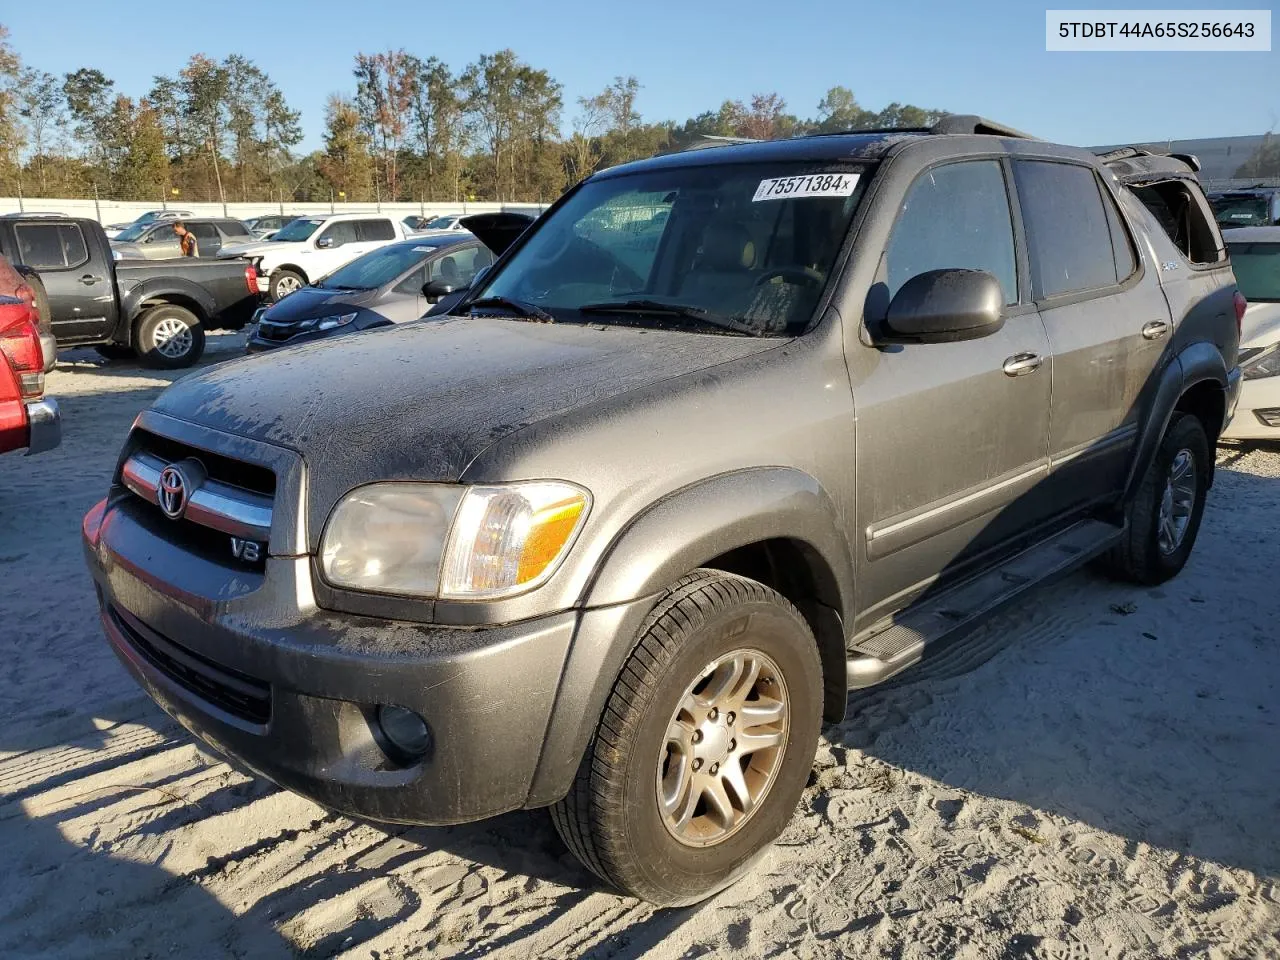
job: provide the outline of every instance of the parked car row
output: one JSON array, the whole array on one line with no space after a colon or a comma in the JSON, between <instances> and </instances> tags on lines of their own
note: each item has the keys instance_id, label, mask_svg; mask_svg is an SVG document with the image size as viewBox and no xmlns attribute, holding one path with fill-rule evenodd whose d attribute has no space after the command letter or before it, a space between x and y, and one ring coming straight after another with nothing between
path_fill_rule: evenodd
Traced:
<instances>
[{"instance_id":1,"label":"parked car row","mask_svg":"<svg viewBox=\"0 0 1280 960\"><path fill-rule=\"evenodd\" d=\"M109 643L145 690L194 734L272 780L338 811L395 822L448 824L545 806L569 850L614 889L664 905L696 903L742 876L787 825L808 779L821 724L843 718L849 690L885 682L1024 592L1094 559L1112 576L1152 586L1178 574L1193 550L1214 473L1214 450L1240 395L1240 326L1247 307L1192 161L1129 148L1102 156L1038 140L976 117L948 116L932 130L814 136L673 154L601 171L571 189L430 317L334 341L235 361L179 381L136 419L108 493L83 519L84 544ZM290 343L315 318L343 327L396 298L444 292L446 263L463 249L424 234L366 256L304 293L273 306ZM351 219L305 218L288 258L258 258L269 275L321 260L319 240Z\"/></svg>"}]
</instances>

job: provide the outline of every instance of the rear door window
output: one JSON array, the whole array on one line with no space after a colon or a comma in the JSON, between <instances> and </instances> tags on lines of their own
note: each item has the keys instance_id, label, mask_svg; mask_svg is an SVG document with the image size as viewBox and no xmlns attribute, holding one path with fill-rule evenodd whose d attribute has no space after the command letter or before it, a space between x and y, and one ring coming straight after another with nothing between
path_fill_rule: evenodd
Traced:
<instances>
[{"instance_id":1,"label":"rear door window","mask_svg":"<svg viewBox=\"0 0 1280 960\"><path fill-rule=\"evenodd\" d=\"M943 269L968 269L988 271L999 280L1008 305L1019 301L1011 212L1005 178L999 161L981 160L946 164L926 171L912 184L901 207L886 254L887 282L891 297L912 277L928 271Z\"/></svg>"},{"instance_id":2,"label":"rear door window","mask_svg":"<svg viewBox=\"0 0 1280 960\"><path fill-rule=\"evenodd\" d=\"M1096 175L1090 167L1044 161L1015 161L1014 166L1016 183L1026 231L1034 298L1038 300L1112 286L1118 282L1118 268L1112 245L1112 234Z\"/></svg>"},{"instance_id":3,"label":"rear door window","mask_svg":"<svg viewBox=\"0 0 1280 960\"><path fill-rule=\"evenodd\" d=\"M14 227L21 263L36 269L57 269L75 267L88 261L88 253L82 231L78 224L49 223L45 224L19 224Z\"/></svg>"},{"instance_id":4,"label":"rear door window","mask_svg":"<svg viewBox=\"0 0 1280 960\"><path fill-rule=\"evenodd\" d=\"M241 221L231 220L221 220L216 223L224 235L231 237L246 237L251 235L245 226Z\"/></svg>"},{"instance_id":5,"label":"rear door window","mask_svg":"<svg viewBox=\"0 0 1280 960\"><path fill-rule=\"evenodd\" d=\"M381 241L395 239L396 235L391 221L386 219L359 220L356 223L359 239L366 242L371 241Z\"/></svg>"}]
</instances>

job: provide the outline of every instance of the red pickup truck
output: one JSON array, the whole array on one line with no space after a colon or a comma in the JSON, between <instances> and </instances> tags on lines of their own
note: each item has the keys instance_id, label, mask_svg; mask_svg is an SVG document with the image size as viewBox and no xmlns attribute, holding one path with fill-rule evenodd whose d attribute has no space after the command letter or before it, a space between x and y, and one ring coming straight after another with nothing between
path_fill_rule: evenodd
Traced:
<instances>
[{"instance_id":1,"label":"red pickup truck","mask_svg":"<svg viewBox=\"0 0 1280 960\"><path fill-rule=\"evenodd\" d=\"M45 366L40 335L38 331L34 292L4 258L0 256L0 453L26 448L28 455L57 447L61 437L60 416L56 401L45 396Z\"/></svg>"}]
</instances>

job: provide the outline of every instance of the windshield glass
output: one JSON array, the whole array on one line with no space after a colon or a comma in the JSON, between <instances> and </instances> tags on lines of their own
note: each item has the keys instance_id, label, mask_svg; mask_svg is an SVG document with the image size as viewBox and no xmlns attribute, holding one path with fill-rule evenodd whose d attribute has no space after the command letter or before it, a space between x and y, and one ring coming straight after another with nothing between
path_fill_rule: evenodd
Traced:
<instances>
[{"instance_id":1,"label":"windshield glass","mask_svg":"<svg viewBox=\"0 0 1280 960\"><path fill-rule=\"evenodd\" d=\"M1240 293L1250 302L1280 302L1280 242L1264 243L1229 243L1228 250Z\"/></svg>"},{"instance_id":2,"label":"windshield glass","mask_svg":"<svg viewBox=\"0 0 1280 960\"><path fill-rule=\"evenodd\" d=\"M303 219L299 218L292 221L283 227L270 238L273 242L295 242L307 240L325 222L319 219Z\"/></svg>"},{"instance_id":3,"label":"windshield glass","mask_svg":"<svg viewBox=\"0 0 1280 960\"><path fill-rule=\"evenodd\" d=\"M428 257L437 248L423 244L397 244L372 251L352 261L321 280L316 286L331 289L375 289L397 278L415 267Z\"/></svg>"},{"instance_id":4,"label":"windshield glass","mask_svg":"<svg viewBox=\"0 0 1280 960\"><path fill-rule=\"evenodd\" d=\"M537 307L557 320L655 324L695 318L740 333L787 336L802 331L812 317L866 182L859 165L830 162L779 162L674 168L589 181L548 219L476 297L500 297Z\"/></svg>"},{"instance_id":5,"label":"windshield glass","mask_svg":"<svg viewBox=\"0 0 1280 960\"><path fill-rule=\"evenodd\" d=\"M150 211L145 213L134 221L135 224L144 225L154 222L160 215L160 211Z\"/></svg>"},{"instance_id":6,"label":"windshield glass","mask_svg":"<svg viewBox=\"0 0 1280 960\"><path fill-rule=\"evenodd\" d=\"M438 229L450 229L454 222L454 218L447 216L442 216L431 220L424 225L423 229L437 230Z\"/></svg>"},{"instance_id":7,"label":"windshield glass","mask_svg":"<svg viewBox=\"0 0 1280 960\"><path fill-rule=\"evenodd\" d=\"M1221 226L1256 226L1269 225L1267 198L1256 196L1228 196L1216 197L1211 201L1217 221Z\"/></svg>"},{"instance_id":8,"label":"windshield glass","mask_svg":"<svg viewBox=\"0 0 1280 960\"><path fill-rule=\"evenodd\" d=\"M128 242L139 240L147 230L154 226L152 221L135 223L119 233L115 239Z\"/></svg>"}]
</instances>

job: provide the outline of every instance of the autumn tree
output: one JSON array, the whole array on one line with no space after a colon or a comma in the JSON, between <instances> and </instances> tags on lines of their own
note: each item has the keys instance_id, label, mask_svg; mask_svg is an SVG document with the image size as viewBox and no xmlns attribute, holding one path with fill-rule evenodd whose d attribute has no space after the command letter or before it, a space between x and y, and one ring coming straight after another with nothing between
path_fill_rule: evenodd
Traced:
<instances>
[{"instance_id":1,"label":"autumn tree","mask_svg":"<svg viewBox=\"0 0 1280 960\"><path fill-rule=\"evenodd\" d=\"M359 114L354 104L338 94L331 94L326 106L325 150L317 162L317 169L335 194L345 193L348 200L367 200L372 192L373 162L369 149L369 143Z\"/></svg>"},{"instance_id":2,"label":"autumn tree","mask_svg":"<svg viewBox=\"0 0 1280 960\"><path fill-rule=\"evenodd\" d=\"M363 128L370 141L377 147L380 181L385 184L388 198L395 201L399 196L397 163L401 146L407 134L414 97L415 78L410 56L401 50L369 55L357 53L354 71L357 82L355 107Z\"/></svg>"},{"instance_id":3,"label":"autumn tree","mask_svg":"<svg viewBox=\"0 0 1280 960\"><path fill-rule=\"evenodd\" d=\"M16 97L14 88L21 71L21 60L8 41L9 31L0 24L0 178L13 178L20 167L19 156L23 145L22 128L17 121Z\"/></svg>"}]
</instances>

